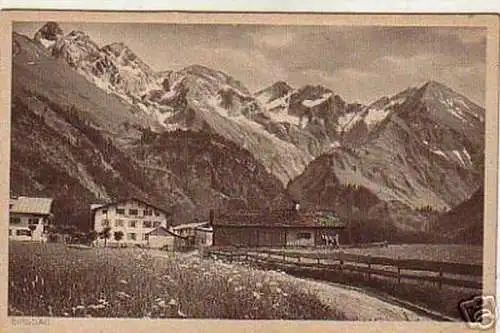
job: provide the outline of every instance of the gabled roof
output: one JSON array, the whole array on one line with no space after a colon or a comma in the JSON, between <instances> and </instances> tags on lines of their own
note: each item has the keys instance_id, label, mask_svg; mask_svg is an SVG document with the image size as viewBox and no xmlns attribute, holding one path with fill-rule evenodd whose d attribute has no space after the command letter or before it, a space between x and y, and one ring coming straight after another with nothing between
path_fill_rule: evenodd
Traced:
<instances>
[{"instance_id":1,"label":"gabled roof","mask_svg":"<svg viewBox=\"0 0 500 333\"><path fill-rule=\"evenodd\" d=\"M215 219L214 226L235 226L244 227L249 226L272 227L300 227L331 228L341 228L345 227L345 223L331 211L319 211L305 212L297 211L294 209L285 209L266 212L258 212L221 216Z\"/></svg>"},{"instance_id":2,"label":"gabled roof","mask_svg":"<svg viewBox=\"0 0 500 333\"><path fill-rule=\"evenodd\" d=\"M29 197L20 196L16 198L10 198L9 205L9 213L24 213L29 214L50 215L52 206L54 200L51 198Z\"/></svg>"},{"instance_id":3,"label":"gabled roof","mask_svg":"<svg viewBox=\"0 0 500 333\"><path fill-rule=\"evenodd\" d=\"M177 231L185 229L194 229L203 227L209 225L209 221L204 221L202 222L196 222L184 224L180 224L172 227L171 229L175 231Z\"/></svg>"},{"instance_id":4,"label":"gabled roof","mask_svg":"<svg viewBox=\"0 0 500 333\"><path fill-rule=\"evenodd\" d=\"M186 238L179 235L178 235L173 232L162 226L161 226L157 228L156 228L151 231L147 233L147 235L152 236L173 236L181 238Z\"/></svg>"},{"instance_id":5,"label":"gabled roof","mask_svg":"<svg viewBox=\"0 0 500 333\"><path fill-rule=\"evenodd\" d=\"M93 212L98 209L103 208L109 207L115 205L116 205L127 202L128 201L136 201L162 212L166 215L170 217L171 213L162 208L161 208L150 203L144 200L134 197L130 197L128 198L123 198L113 202L105 204L91 204L91 211Z\"/></svg>"}]
</instances>

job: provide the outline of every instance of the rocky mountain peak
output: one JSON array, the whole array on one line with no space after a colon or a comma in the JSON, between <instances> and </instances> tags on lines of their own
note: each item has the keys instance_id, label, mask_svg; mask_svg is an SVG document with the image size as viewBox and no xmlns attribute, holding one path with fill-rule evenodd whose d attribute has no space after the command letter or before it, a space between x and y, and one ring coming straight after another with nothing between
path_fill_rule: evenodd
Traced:
<instances>
[{"instance_id":1,"label":"rocky mountain peak","mask_svg":"<svg viewBox=\"0 0 500 333\"><path fill-rule=\"evenodd\" d=\"M102 50L106 52L114 54L117 57L121 55L123 53L132 54L136 55L122 42L117 42L110 44L103 47Z\"/></svg>"},{"instance_id":2,"label":"rocky mountain peak","mask_svg":"<svg viewBox=\"0 0 500 333\"><path fill-rule=\"evenodd\" d=\"M284 81L278 81L267 87L256 92L254 95L259 101L263 103L267 103L283 98L291 93L294 89L289 84Z\"/></svg>"},{"instance_id":3,"label":"rocky mountain peak","mask_svg":"<svg viewBox=\"0 0 500 333\"><path fill-rule=\"evenodd\" d=\"M64 32L56 22L48 22L37 31L34 36L34 40L41 44L46 48L48 48L54 45L56 41L62 37Z\"/></svg>"},{"instance_id":4,"label":"rocky mountain peak","mask_svg":"<svg viewBox=\"0 0 500 333\"><path fill-rule=\"evenodd\" d=\"M271 86L277 89L289 90L294 89L286 82L281 80L276 82Z\"/></svg>"}]
</instances>

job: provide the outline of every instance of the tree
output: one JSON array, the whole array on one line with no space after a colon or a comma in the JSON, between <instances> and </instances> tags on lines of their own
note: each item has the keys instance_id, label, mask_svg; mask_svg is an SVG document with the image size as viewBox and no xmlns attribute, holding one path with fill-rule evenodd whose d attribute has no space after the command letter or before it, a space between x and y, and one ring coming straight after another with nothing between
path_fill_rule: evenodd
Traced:
<instances>
[{"instance_id":1,"label":"tree","mask_svg":"<svg viewBox=\"0 0 500 333\"><path fill-rule=\"evenodd\" d=\"M30 231L30 235L33 240L33 233L36 228L36 225L32 224L31 223L28 227Z\"/></svg>"},{"instance_id":2,"label":"tree","mask_svg":"<svg viewBox=\"0 0 500 333\"><path fill-rule=\"evenodd\" d=\"M111 228L109 227L105 227L100 233L99 235L101 239L104 239L105 243L105 248L107 245L107 240L110 238L111 234Z\"/></svg>"},{"instance_id":3,"label":"tree","mask_svg":"<svg viewBox=\"0 0 500 333\"><path fill-rule=\"evenodd\" d=\"M114 239L118 242L119 242L123 239L124 233L121 231L118 231L114 232Z\"/></svg>"},{"instance_id":4,"label":"tree","mask_svg":"<svg viewBox=\"0 0 500 333\"><path fill-rule=\"evenodd\" d=\"M97 239L98 235L96 231L94 230L90 231L86 234L86 240L88 244L91 244Z\"/></svg>"}]
</instances>

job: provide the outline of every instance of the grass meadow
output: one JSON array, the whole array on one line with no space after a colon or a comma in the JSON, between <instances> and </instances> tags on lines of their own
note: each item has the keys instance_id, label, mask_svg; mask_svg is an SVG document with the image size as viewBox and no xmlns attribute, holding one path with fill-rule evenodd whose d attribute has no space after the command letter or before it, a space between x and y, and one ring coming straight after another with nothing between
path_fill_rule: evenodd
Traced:
<instances>
[{"instance_id":1,"label":"grass meadow","mask_svg":"<svg viewBox=\"0 0 500 333\"><path fill-rule=\"evenodd\" d=\"M195 256L162 253L161 257L155 252L139 249L120 249L102 248L82 249L68 248L61 244L44 244L24 242L9 242L8 314L13 316L96 317L163 318L274 319L343 319L341 313L323 304L316 296L298 287L290 280L279 279L279 273L226 264L219 261L203 260Z\"/></svg>"}]
</instances>

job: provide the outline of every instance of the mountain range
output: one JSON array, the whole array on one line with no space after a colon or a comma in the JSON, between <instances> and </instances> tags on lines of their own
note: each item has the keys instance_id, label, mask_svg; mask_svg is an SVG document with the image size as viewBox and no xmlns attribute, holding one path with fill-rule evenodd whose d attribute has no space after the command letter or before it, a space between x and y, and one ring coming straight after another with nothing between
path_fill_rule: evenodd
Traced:
<instances>
[{"instance_id":1,"label":"mountain range","mask_svg":"<svg viewBox=\"0 0 500 333\"><path fill-rule=\"evenodd\" d=\"M299 200L303 207L333 209L341 216L355 218L385 218L401 231L424 232L429 212L449 212L471 197L483 184L484 136L484 109L441 83L430 81L421 86L408 88L365 105L347 102L330 88L312 84L296 88L283 81L279 81L254 93L228 74L200 65L193 65L177 71L155 71L122 42L99 46L83 31L71 31L66 35L56 22L48 22L32 38L13 33L13 46L11 191L20 194L47 194L60 199L59 210L71 214L72 209L84 211L90 202L112 200L118 196L135 194L174 211L176 222L206 215L209 209L227 210L242 209L274 209L291 205L292 200Z\"/></svg>"}]
</instances>

